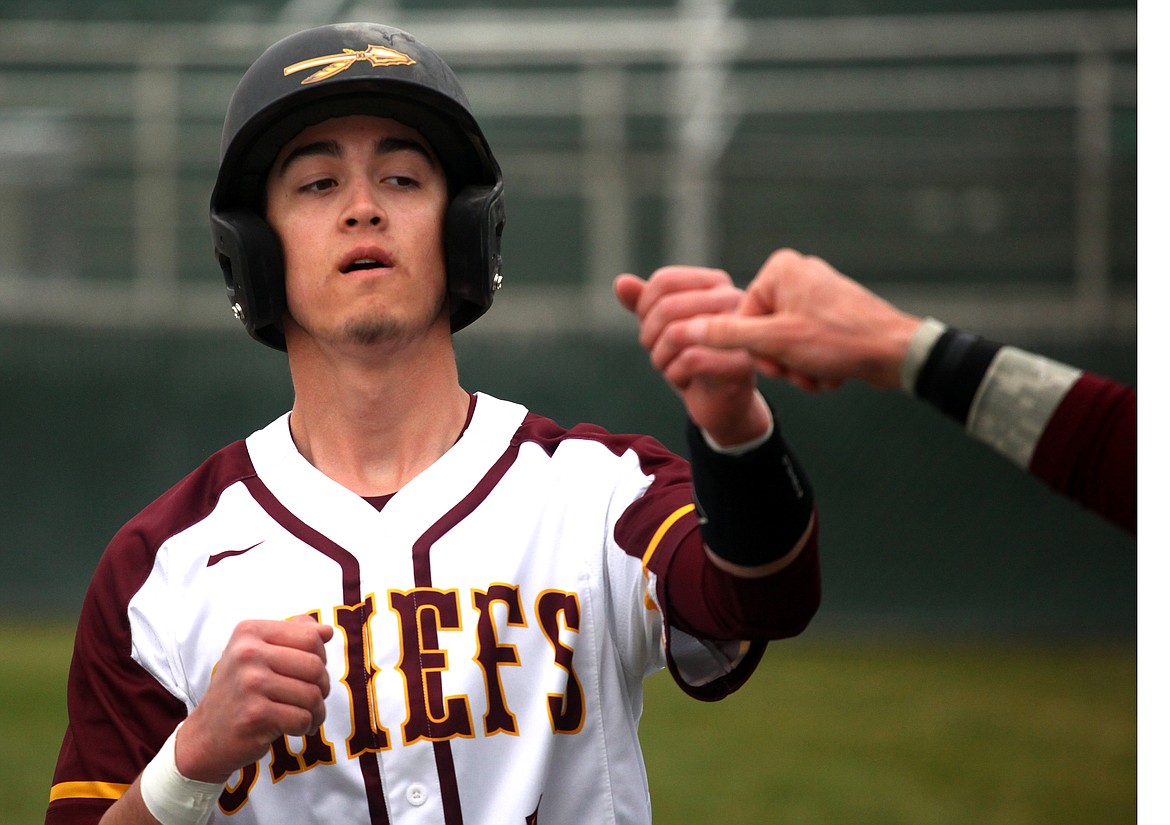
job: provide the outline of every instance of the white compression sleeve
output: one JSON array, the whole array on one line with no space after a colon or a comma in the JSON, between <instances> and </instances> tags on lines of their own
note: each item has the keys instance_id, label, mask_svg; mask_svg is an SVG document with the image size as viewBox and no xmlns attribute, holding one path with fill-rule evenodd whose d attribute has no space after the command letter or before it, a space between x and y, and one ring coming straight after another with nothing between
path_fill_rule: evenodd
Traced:
<instances>
[{"instance_id":1,"label":"white compression sleeve","mask_svg":"<svg viewBox=\"0 0 1170 825\"><path fill-rule=\"evenodd\" d=\"M966 426L969 435L988 445L1022 468L1027 469L1036 446L1050 418L1071 387L1082 376L1082 371L1044 357L1006 345L997 352L973 400Z\"/></svg>"}]
</instances>

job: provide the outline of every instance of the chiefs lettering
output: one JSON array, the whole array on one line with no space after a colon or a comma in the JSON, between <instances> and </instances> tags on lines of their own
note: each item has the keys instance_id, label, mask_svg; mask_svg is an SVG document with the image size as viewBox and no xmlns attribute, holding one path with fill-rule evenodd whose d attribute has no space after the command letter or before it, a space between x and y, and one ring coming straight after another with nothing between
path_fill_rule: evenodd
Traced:
<instances>
[{"instance_id":1,"label":"chiefs lettering","mask_svg":"<svg viewBox=\"0 0 1170 825\"><path fill-rule=\"evenodd\" d=\"M573 668L574 647L569 643L580 631L580 606L576 593L548 589L537 594L531 609L547 655L542 662L522 663L518 645L502 641L501 628L529 629L519 586L496 583L484 590L471 590L466 599L475 612L475 652L473 658L483 681L482 709L473 709L470 695L446 693L442 678L452 667L447 634L464 632L460 591L429 588L386 591L385 605L397 620L398 635L383 642L371 633L372 619L379 607L373 594L358 604L335 607L332 612L345 653L344 672L340 679L349 696L350 717L343 755L349 759L392 748L391 733L380 716L377 691L400 689L404 694L405 717L400 724L402 744L504 734L520 736L520 723L507 702L503 669L529 666L556 670L558 691L546 694L548 724L553 734L575 734L583 728L586 711L582 686ZM337 761L336 747L319 729L306 737L276 739L271 748L269 770L273 782ZM260 772L259 762L242 769L227 785L218 803L226 814L243 808ZM389 679L375 663L395 653L382 645L395 647L397 679ZM320 620L321 611L307 611ZM337 732L335 719L327 722Z\"/></svg>"}]
</instances>

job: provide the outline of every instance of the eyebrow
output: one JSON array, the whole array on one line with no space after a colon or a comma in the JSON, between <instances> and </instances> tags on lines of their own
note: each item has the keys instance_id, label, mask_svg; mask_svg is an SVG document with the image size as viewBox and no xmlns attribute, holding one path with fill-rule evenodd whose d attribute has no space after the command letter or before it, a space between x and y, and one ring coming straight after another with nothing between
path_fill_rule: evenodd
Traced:
<instances>
[{"instance_id":1,"label":"eyebrow","mask_svg":"<svg viewBox=\"0 0 1170 825\"><path fill-rule=\"evenodd\" d=\"M321 156L340 158L342 154L340 145L334 140L324 140L306 144L293 149L281 163L277 173L282 176L294 162L302 157ZM375 149L376 154L381 155L393 154L399 152L415 152L434 168L437 162L432 153L424 144L412 139L387 136L379 140Z\"/></svg>"}]
</instances>

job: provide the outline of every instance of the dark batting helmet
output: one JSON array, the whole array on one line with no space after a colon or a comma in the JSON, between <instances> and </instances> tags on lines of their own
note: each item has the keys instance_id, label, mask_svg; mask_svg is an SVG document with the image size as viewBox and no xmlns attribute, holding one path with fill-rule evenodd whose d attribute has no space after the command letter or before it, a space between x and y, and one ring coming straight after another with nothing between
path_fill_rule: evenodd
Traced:
<instances>
[{"instance_id":1,"label":"dark batting helmet","mask_svg":"<svg viewBox=\"0 0 1170 825\"><path fill-rule=\"evenodd\" d=\"M503 190L501 171L472 113L460 84L444 59L405 31L378 24L352 23L323 26L294 34L269 47L245 73L231 98L223 130L218 176L211 199L210 216L215 255L222 268L232 311L254 338L277 349L286 349L281 319L285 308L284 263L280 242L265 219L263 203L267 174L281 148L307 126L338 116L360 114L390 117L422 133L445 168L450 198L443 232L452 332L467 326L487 310L500 283L500 239L504 223Z\"/></svg>"}]
</instances>

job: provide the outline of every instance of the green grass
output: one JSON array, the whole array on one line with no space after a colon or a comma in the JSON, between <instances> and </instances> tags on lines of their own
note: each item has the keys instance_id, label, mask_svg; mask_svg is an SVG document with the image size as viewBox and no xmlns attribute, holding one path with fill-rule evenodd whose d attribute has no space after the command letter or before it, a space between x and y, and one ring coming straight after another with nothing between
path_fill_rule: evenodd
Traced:
<instances>
[{"instance_id":1,"label":"green grass","mask_svg":"<svg viewBox=\"0 0 1170 825\"><path fill-rule=\"evenodd\" d=\"M0 741L0 820L9 825L29 825L43 822L52 772L65 728L65 682L72 646L73 626L64 624L16 624L0 622L0 732L4 733Z\"/></svg>"},{"instance_id":2,"label":"green grass","mask_svg":"<svg viewBox=\"0 0 1170 825\"><path fill-rule=\"evenodd\" d=\"M1132 823L1137 819L1137 659L1133 648L1085 649L927 644L885 646L796 642L774 645L750 682L737 694L718 704L698 704L681 697L668 678L659 674L648 684L643 736L657 823L785 823L789 825L1008 825Z\"/></svg>"},{"instance_id":3,"label":"green grass","mask_svg":"<svg viewBox=\"0 0 1170 825\"><path fill-rule=\"evenodd\" d=\"M649 680L642 731L658 825L771 825L1022 825L1128 823L1137 821L1137 662L1134 647L1093 648L949 645L939 643L869 644L805 640L773 646L748 686L723 703L705 704L685 698L663 673ZM64 727L64 686L73 629L63 626L0 625L0 818L8 825L41 823L53 765Z\"/></svg>"}]
</instances>

